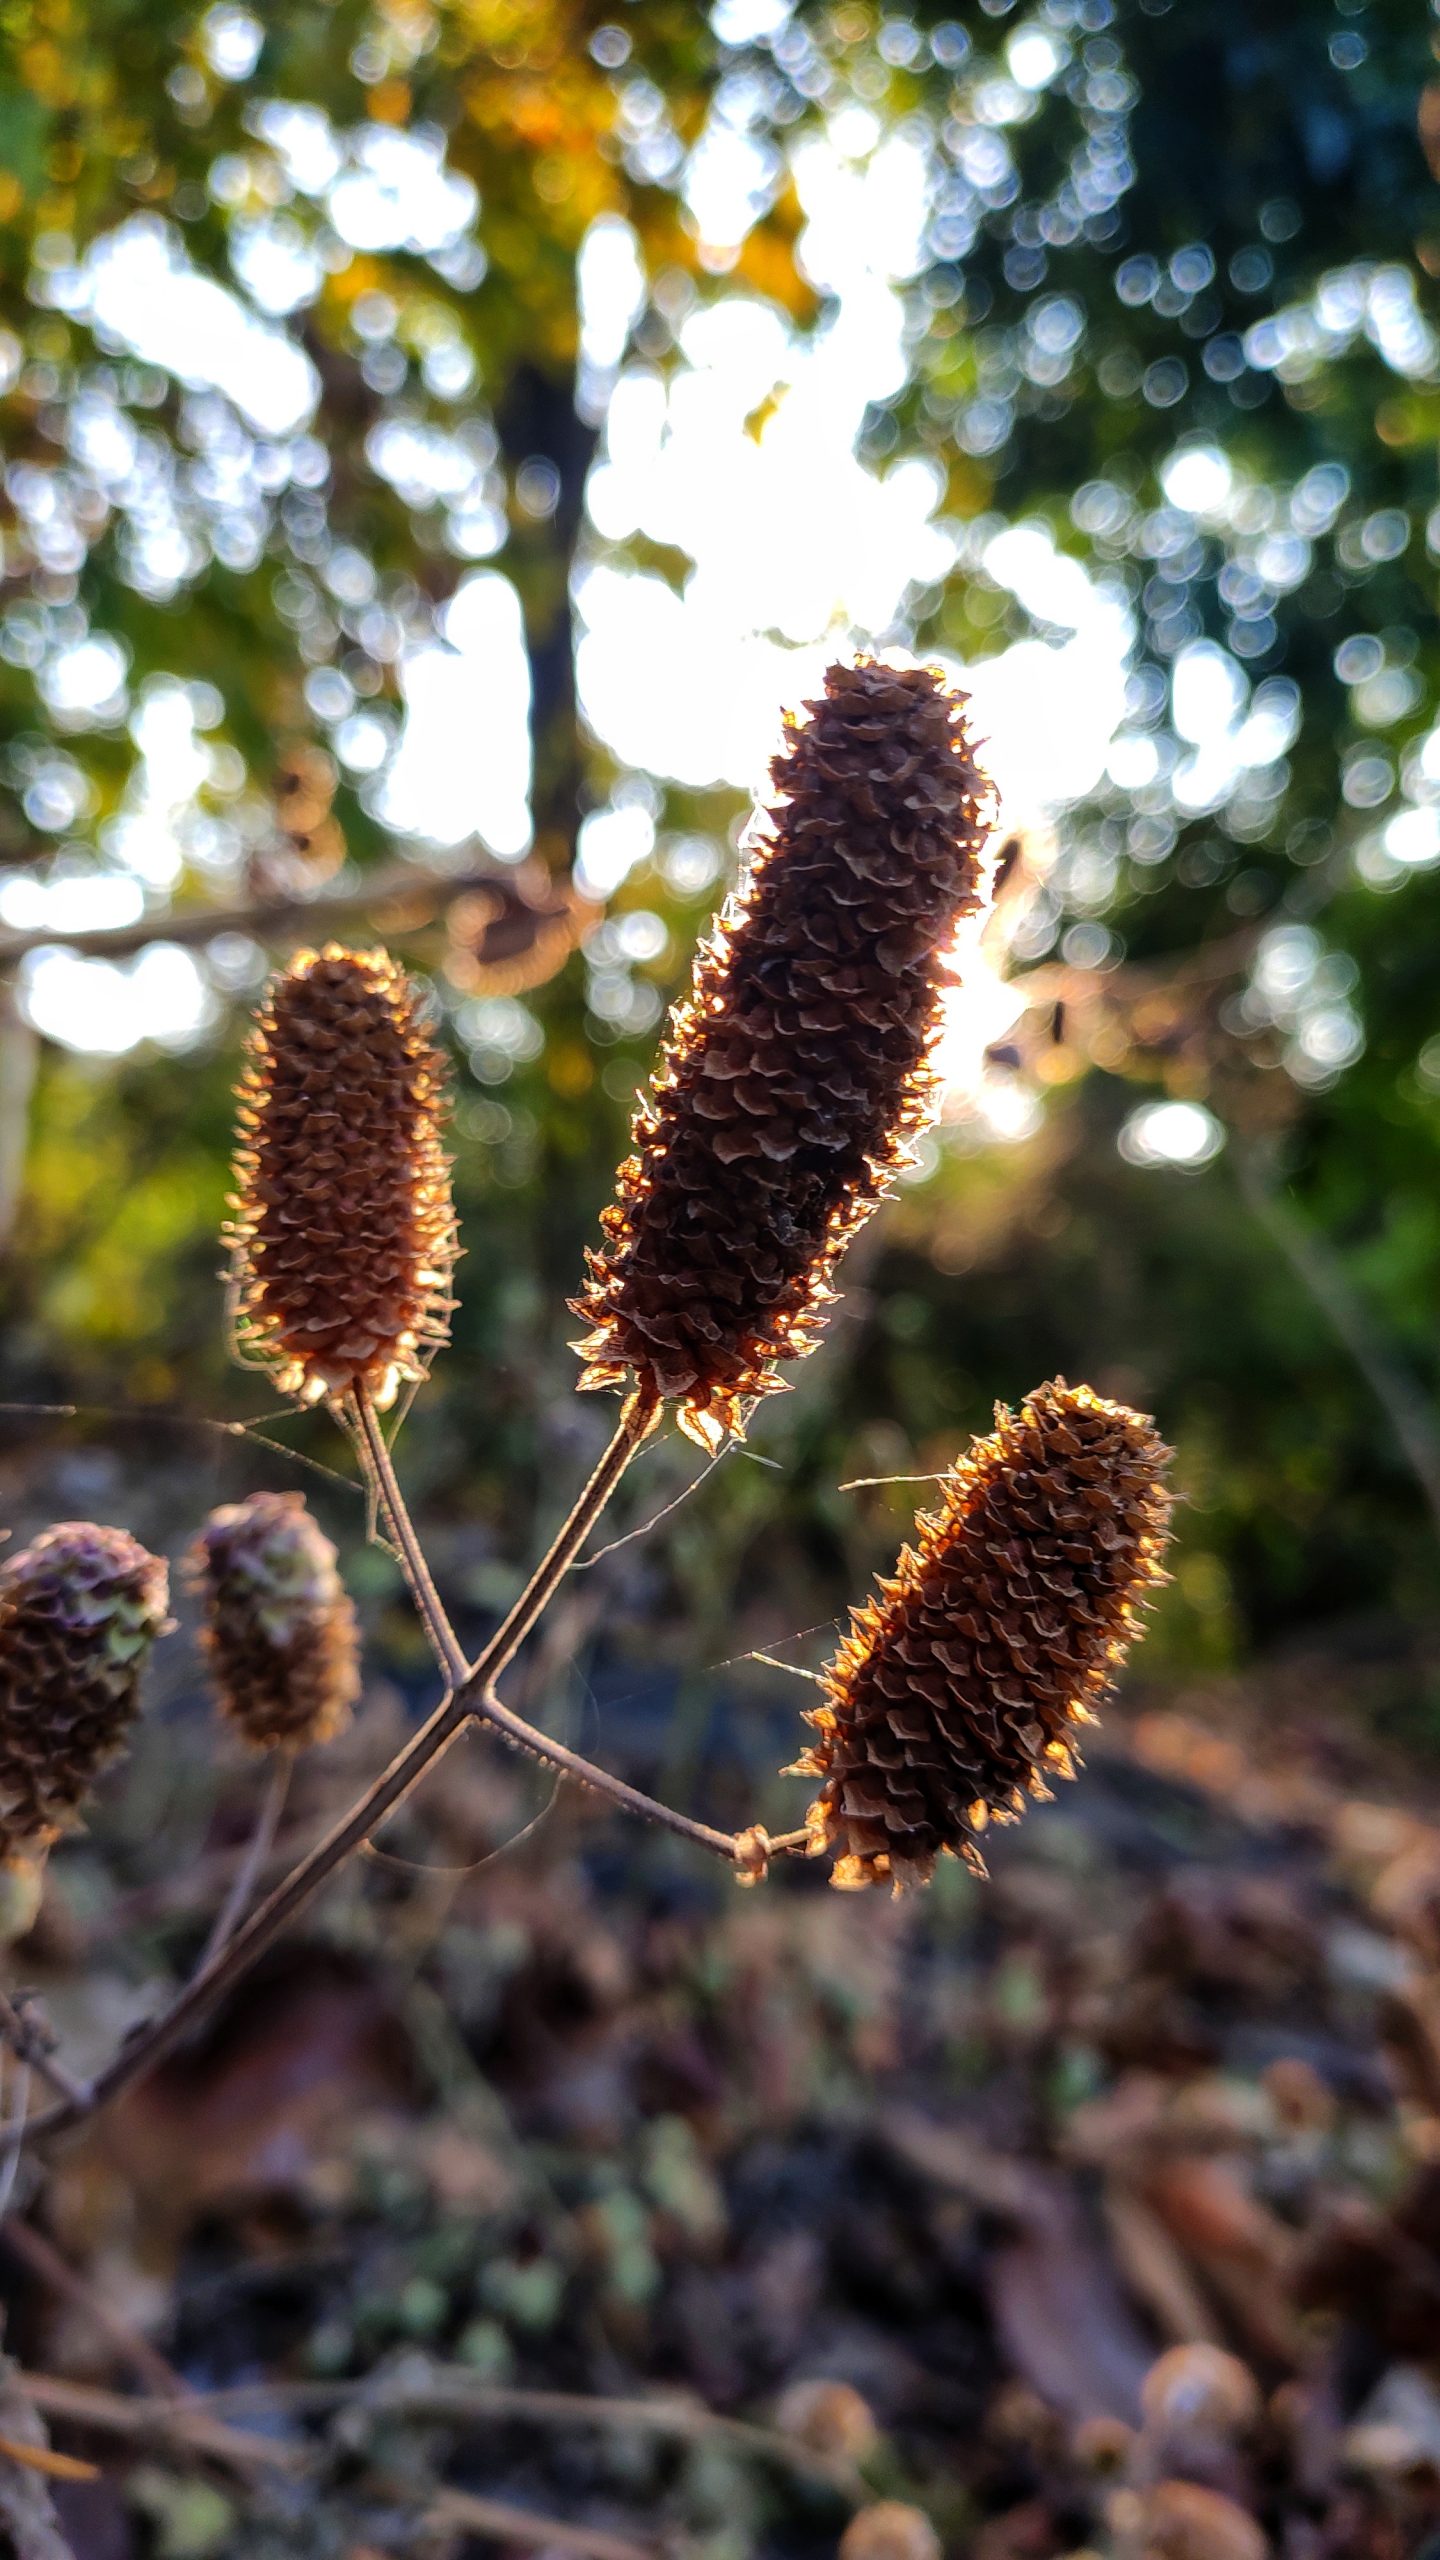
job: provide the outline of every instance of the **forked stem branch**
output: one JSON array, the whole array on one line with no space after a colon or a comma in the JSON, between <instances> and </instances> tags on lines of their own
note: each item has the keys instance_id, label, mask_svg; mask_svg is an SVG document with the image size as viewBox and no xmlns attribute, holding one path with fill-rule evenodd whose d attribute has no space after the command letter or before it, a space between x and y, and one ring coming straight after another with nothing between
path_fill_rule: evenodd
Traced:
<instances>
[{"instance_id":1,"label":"forked stem branch","mask_svg":"<svg viewBox=\"0 0 1440 2560\"><path fill-rule=\"evenodd\" d=\"M493 1681L534 1626L657 1417L659 1400L636 1391L627 1401L608 1450L520 1596L474 1663L468 1668L431 1580L372 1407L357 1398L361 1426L412 1590L432 1594L435 1617L420 1603L433 1640L443 1628L449 1690L429 1719L357 1801L199 1968L162 2014L134 2032L88 2087L30 2117L23 2128L0 2127L0 2133L55 2133L83 2120L163 2059L313 1898L329 1877L401 1802L468 1721L485 1722L512 1744L614 1801L624 1809L669 1829L734 1864L744 1863L738 1838L691 1820L570 1752L505 1707L493 1693ZM449 1669L451 1647L459 1671Z\"/></svg>"},{"instance_id":2,"label":"forked stem branch","mask_svg":"<svg viewBox=\"0 0 1440 2560\"><path fill-rule=\"evenodd\" d=\"M355 1403L364 1444L407 1581L442 1669L453 1687L466 1689L471 1715L513 1746L626 1810L734 1862L734 1837L688 1817L622 1780L540 1731L503 1704L494 1692L493 1681L543 1611L659 1412L658 1401L635 1395L626 1406L617 1433L530 1582L471 1671L434 1583L371 1401L363 1386L356 1389ZM469 1695L482 1677L487 1685L476 1695Z\"/></svg>"}]
</instances>

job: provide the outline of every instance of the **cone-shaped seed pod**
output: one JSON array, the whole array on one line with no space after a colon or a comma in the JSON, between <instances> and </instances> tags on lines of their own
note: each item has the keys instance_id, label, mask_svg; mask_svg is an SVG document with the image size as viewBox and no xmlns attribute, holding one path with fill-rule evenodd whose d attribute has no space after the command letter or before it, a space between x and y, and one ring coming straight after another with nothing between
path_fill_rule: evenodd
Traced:
<instances>
[{"instance_id":1,"label":"cone-shaped seed pod","mask_svg":"<svg viewBox=\"0 0 1440 2560\"><path fill-rule=\"evenodd\" d=\"M577 1312L590 1322L583 1386L637 1385L680 1402L681 1427L711 1449L741 1424L748 1401L779 1386L774 1363L810 1349L838 1255L880 1198L933 1105L930 1059L956 926L976 908L989 790L974 762L962 704L935 671L864 663L832 667L807 719L788 721L786 748L771 770L777 800L744 887L698 955L692 994L674 1013L655 1080L634 1121L633 1140Z\"/></svg>"},{"instance_id":2,"label":"cone-shaped seed pod","mask_svg":"<svg viewBox=\"0 0 1440 2560\"><path fill-rule=\"evenodd\" d=\"M949 1851L984 1872L974 1838L991 1821L1011 1820L1034 1798L1048 1796L1047 1777L1074 1775L1077 1727L1089 1723L1139 1625L1147 1593L1159 1580L1170 1505L1162 1475L1169 1453L1147 1418L1059 1380L1033 1392L1016 1417L1001 1406L994 1435L975 1443L946 1481L940 1508L917 1522L919 1545L902 1551L895 1573L859 1611L825 1676L829 1700L808 1717L819 1737L796 1767L824 1781L807 1817L815 1851L839 1848L832 1880L843 1887L927 1882L938 1854Z\"/></svg>"},{"instance_id":3,"label":"cone-shaped seed pod","mask_svg":"<svg viewBox=\"0 0 1440 2560\"><path fill-rule=\"evenodd\" d=\"M359 1689L358 1641L354 1610L338 1574L335 1549L313 1518L299 1493L261 1493L211 1512L190 1555L189 1569L203 1600L205 1644L222 1710L252 1748L295 1752L331 1740L344 1727Z\"/></svg>"},{"instance_id":4,"label":"cone-shaped seed pod","mask_svg":"<svg viewBox=\"0 0 1440 2560\"><path fill-rule=\"evenodd\" d=\"M168 1567L123 1530L86 1523L63 1523L44 1532L0 1569L0 1857L45 1845L86 1797L99 1773L118 1754L137 1711L139 1675L150 1646L167 1621Z\"/></svg>"},{"instance_id":5,"label":"cone-shaped seed pod","mask_svg":"<svg viewBox=\"0 0 1440 2560\"><path fill-rule=\"evenodd\" d=\"M230 1235L238 1349L273 1366L280 1389L309 1401L366 1386L377 1408L391 1403L401 1383L420 1379L448 1332L450 1274L457 1251L448 1164L440 1143L445 1071L422 1022L416 992L384 951L355 953L330 944L322 953L301 952L272 983L255 1025L239 1094L241 1137Z\"/></svg>"}]
</instances>

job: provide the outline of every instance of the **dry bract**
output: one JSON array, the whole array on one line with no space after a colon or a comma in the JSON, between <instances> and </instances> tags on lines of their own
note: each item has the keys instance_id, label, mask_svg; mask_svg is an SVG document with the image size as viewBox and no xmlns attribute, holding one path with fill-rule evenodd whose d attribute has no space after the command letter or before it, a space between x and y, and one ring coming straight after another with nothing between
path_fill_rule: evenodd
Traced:
<instances>
[{"instance_id":1,"label":"dry bract","mask_svg":"<svg viewBox=\"0 0 1440 2560\"><path fill-rule=\"evenodd\" d=\"M101 1771L118 1755L138 1708L138 1677L153 1640L166 1624L168 1567L121 1529L74 1521L49 1528L0 1570L0 1857L45 1846L81 1805Z\"/></svg>"},{"instance_id":2,"label":"dry bract","mask_svg":"<svg viewBox=\"0 0 1440 2560\"><path fill-rule=\"evenodd\" d=\"M828 1701L808 1717L819 1736L797 1766L824 1782L807 1817L816 1851L839 1848L832 1881L842 1886L924 1883L942 1851L958 1855L983 1872L975 1835L1048 1794L1047 1779L1074 1775L1077 1727L1091 1722L1119 1661L1139 1630L1142 1602L1159 1577L1170 1504L1161 1476L1169 1454L1146 1418L1059 1380L1032 1393L1017 1416L997 1408L997 1428L953 1469L939 1510L919 1521L919 1547L902 1551L895 1573L859 1611L827 1673Z\"/></svg>"},{"instance_id":3,"label":"dry bract","mask_svg":"<svg viewBox=\"0 0 1440 2560\"><path fill-rule=\"evenodd\" d=\"M748 1403L779 1386L774 1364L812 1348L838 1255L884 1193L934 1104L930 1060L956 927L976 906L990 791L974 760L963 704L933 671L865 663L834 667L772 769L776 802L744 888L699 953L691 997L675 1011L656 1078L634 1121L633 1139L577 1311L589 1321L584 1386L621 1386L626 1376L679 1404L682 1428L711 1449L742 1424Z\"/></svg>"},{"instance_id":4,"label":"dry bract","mask_svg":"<svg viewBox=\"0 0 1440 2560\"><path fill-rule=\"evenodd\" d=\"M248 1743L257 1749L299 1751L331 1740L346 1724L360 1685L355 1611L337 1572L336 1552L297 1493L260 1493L211 1513L192 1551L191 1569L203 1599L205 1642L222 1710Z\"/></svg>"},{"instance_id":5,"label":"dry bract","mask_svg":"<svg viewBox=\"0 0 1440 2560\"><path fill-rule=\"evenodd\" d=\"M442 1062L421 1020L418 995L388 954L329 947L299 954L273 982L255 1025L239 1095L241 1136L231 1228L238 1348L272 1366L280 1389L307 1402L364 1388L380 1409L392 1402L401 1384L421 1379L449 1331L449 1280L457 1251L448 1164L439 1139L446 1087Z\"/></svg>"}]
</instances>

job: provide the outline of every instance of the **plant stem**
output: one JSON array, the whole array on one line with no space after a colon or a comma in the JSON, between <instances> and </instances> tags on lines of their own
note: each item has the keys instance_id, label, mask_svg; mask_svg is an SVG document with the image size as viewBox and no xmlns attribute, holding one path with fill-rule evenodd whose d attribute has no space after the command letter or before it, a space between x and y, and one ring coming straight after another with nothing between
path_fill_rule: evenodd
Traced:
<instances>
[{"instance_id":1,"label":"plant stem","mask_svg":"<svg viewBox=\"0 0 1440 2560\"><path fill-rule=\"evenodd\" d=\"M294 1764L293 1753L276 1753L255 1826L205 1947L199 1970L203 1971L222 1950L241 1921L277 1833L287 1797Z\"/></svg>"},{"instance_id":2,"label":"plant stem","mask_svg":"<svg viewBox=\"0 0 1440 2560\"><path fill-rule=\"evenodd\" d=\"M471 1693L483 1677L487 1686L469 1699L470 1713L510 1744L632 1813L734 1862L733 1837L673 1810L547 1736L505 1706L492 1690L495 1673L510 1659L547 1604L658 1413L658 1403L635 1396L627 1403L616 1435L526 1589L470 1671L431 1576L371 1400L362 1385L355 1391L355 1406L364 1443L412 1596L451 1687Z\"/></svg>"},{"instance_id":3,"label":"plant stem","mask_svg":"<svg viewBox=\"0 0 1440 2560\"><path fill-rule=\"evenodd\" d=\"M168 2054L219 1996L241 1977L287 1924L305 1908L328 1877L364 1841L385 1815L394 1810L466 1721L470 1710L462 1694L452 1692L351 1808L248 1916L214 1958L200 1967L161 2014L136 2030L94 2078L88 2092L31 2116L25 2128L27 2137L60 2130L84 2119Z\"/></svg>"},{"instance_id":4,"label":"plant stem","mask_svg":"<svg viewBox=\"0 0 1440 2560\"><path fill-rule=\"evenodd\" d=\"M60 2062L53 2051L53 2032L25 2013L4 1993L0 1991L0 2041L7 2045L66 2101L83 2105L88 2104L89 2092L85 2084L75 2079Z\"/></svg>"},{"instance_id":5,"label":"plant stem","mask_svg":"<svg viewBox=\"0 0 1440 2560\"><path fill-rule=\"evenodd\" d=\"M468 1663L438 1593L416 1533L368 1390L362 1381L354 1388L354 1406L367 1456L396 1545L405 1578L449 1686L456 1689L467 1675Z\"/></svg>"},{"instance_id":6,"label":"plant stem","mask_svg":"<svg viewBox=\"0 0 1440 2560\"><path fill-rule=\"evenodd\" d=\"M591 1528L599 1518L634 1455L659 1418L660 1402L654 1391L635 1388L625 1403L616 1434L532 1577L475 1664L470 1677L483 1696L513 1656L568 1571Z\"/></svg>"},{"instance_id":7,"label":"plant stem","mask_svg":"<svg viewBox=\"0 0 1440 2560\"><path fill-rule=\"evenodd\" d=\"M475 1703L474 1714L507 1741L631 1813L735 1863L736 1835L712 1828L646 1794L541 1733L509 1709L491 1691Z\"/></svg>"},{"instance_id":8,"label":"plant stem","mask_svg":"<svg viewBox=\"0 0 1440 2560\"><path fill-rule=\"evenodd\" d=\"M449 1691L423 1727L348 1811L244 1920L215 1956L204 1963L163 2013L133 2033L87 2089L31 2116L23 2125L0 2125L0 2138L27 2139L81 2122L171 2052L195 2023L310 1902L328 1878L399 1804L469 1720L488 1722L509 1741L641 1815L736 1863L736 1839L671 1811L540 1734L493 1696L491 1683L538 1618L657 1416L658 1401L635 1392L628 1400L609 1448L522 1594L474 1664ZM403 1549L419 1547L396 1485L400 1516L393 1522Z\"/></svg>"}]
</instances>

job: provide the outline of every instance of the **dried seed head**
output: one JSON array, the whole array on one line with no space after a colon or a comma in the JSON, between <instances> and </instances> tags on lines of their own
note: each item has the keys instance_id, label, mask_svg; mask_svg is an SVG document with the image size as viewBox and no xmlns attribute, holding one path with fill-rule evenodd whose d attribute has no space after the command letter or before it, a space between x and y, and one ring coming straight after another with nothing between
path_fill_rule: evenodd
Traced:
<instances>
[{"instance_id":1,"label":"dried seed head","mask_svg":"<svg viewBox=\"0 0 1440 2560\"><path fill-rule=\"evenodd\" d=\"M151 1644L166 1622L168 1568L123 1530L86 1523L62 1523L45 1531L0 1570L0 1858L45 1845L86 1798L98 1774L118 1754L137 1711L139 1675Z\"/></svg>"},{"instance_id":2,"label":"dried seed head","mask_svg":"<svg viewBox=\"0 0 1440 2560\"><path fill-rule=\"evenodd\" d=\"M449 1332L449 1279L457 1249L447 1161L440 1144L445 1070L420 1018L417 993L385 952L356 953L331 945L298 955L272 983L255 1024L239 1094L241 1137L231 1227L238 1350L273 1366L280 1389L308 1401L366 1387L378 1408L391 1404L401 1383L420 1379Z\"/></svg>"},{"instance_id":3,"label":"dried seed head","mask_svg":"<svg viewBox=\"0 0 1440 2560\"><path fill-rule=\"evenodd\" d=\"M949 1851L984 1872L975 1839L989 1821L1009 1821L1048 1792L1047 1778L1074 1775L1077 1726L1087 1724L1138 1628L1147 1591L1159 1580L1169 1508L1162 1472L1169 1455L1148 1419L1058 1379L1029 1396L1017 1416L997 1407L997 1430L973 1446L948 1477L940 1509L918 1521L919 1547L903 1549L895 1573L859 1611L826 1676L829 1700L808 1717L819 1736L797 1767L824 1780L807 1817L816 1851L839 1848L832 1881L847 1888L891 1878L896 1887L928 1881L938 1854Z\"/></svg>"},{"instance_id":4,"label":"dried seed head","mask_svg":"<svg viewBox=\"0 0 1440 2560\"><path fill-rule=\"evenodd\" d=\"M259 1493L211 1512L190 1555L190 1572L202 1596L205 1643L223 1712L254 1749L295 1751L332 1740L345 1725L359 1688L358 1643L354 1609L337 1572L335 1548L313 1519L300 1493Z\"/></svg>"},{"instance_id":5,"label":"dried seed head","mask_svg":"<svg viewBox=\"0 0 1440 2560\"><path fill-rule=\"evenodd\" d=\"M941 2560L942 2545L933 2525L920 2509L900 2501L882 2500L861 2509L847 2525L838 2545L837 2560Z\"/></svg>"},{"instance_id":6,"label":"dried seed head","mask_svg":"<svg viewBox=\"0 0 1440 2560\"><path fill-rule=\"evenodd\" d=\"M577 1311L590 1323L583 1386L621 1385L629 1370L643 1389L679 1401L681 1426L709 1448L740 1426L749 1400L776 1389L775 1362L811 1349L838 1255L882 1195L934 1105L930 1062L955 928L976 906L989 789L975 765L962 703L933 671L864 663L832 667L805 721L788 721L786 749L772 767L776 802L744 888L698 956L691 997L674 1012L657 1075L634 1120L633 1139Z\"/></svg>"}]
</instances>

